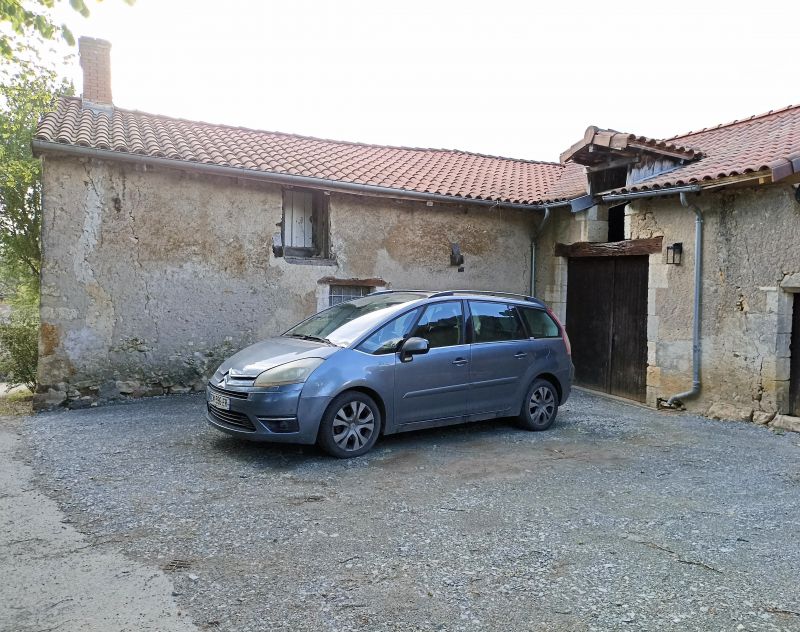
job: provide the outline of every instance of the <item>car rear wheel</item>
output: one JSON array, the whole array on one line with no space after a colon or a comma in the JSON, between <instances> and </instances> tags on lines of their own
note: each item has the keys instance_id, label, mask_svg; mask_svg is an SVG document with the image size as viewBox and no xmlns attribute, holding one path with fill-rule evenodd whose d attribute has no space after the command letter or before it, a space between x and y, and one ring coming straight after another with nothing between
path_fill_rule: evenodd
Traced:
<instances>
[{"instance_id":1,"label":"car rear wheel","mask_svg":"<svg viewBox=\"0 0 800 632\"><path fill-rule=\"evenodd\" d=\"M518 420L521 427L528 430L537 431L545 430L551 426L555 419L558 411L558 394L552 383L543 379L536 379L528 390Z\"/></svg>"},{"instance_id":2,"label":"car rear wheel","mask_svg":"<svg viewBox=\"0 0 800 632\"><path fill-rule=\"evenodd\" d=\"M379 407L371 397L358 391L347 391L336 397L327 408L321 422L318 437L318 445L327 453L338 458L351 458L365 454L373 447L380 433L382 421Z\"/></svg>"}]
</instances>

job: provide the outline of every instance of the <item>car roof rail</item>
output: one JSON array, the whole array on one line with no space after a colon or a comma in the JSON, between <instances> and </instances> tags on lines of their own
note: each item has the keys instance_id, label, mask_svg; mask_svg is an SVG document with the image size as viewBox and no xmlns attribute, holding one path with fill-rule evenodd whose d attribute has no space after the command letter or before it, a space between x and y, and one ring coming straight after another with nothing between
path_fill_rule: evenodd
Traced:
<instances>
[{"instance_id":1,"label":"car roof rail","mask_svg":"<svg viewBox=\"0 0 800 632\"><path fill-rule=\"evenodd\" d=\"M385 289L381 290L377 290L369 293L369 296L373 296L378 294L393 293L415 293L422 294L427 296L431 295L435 291L429 290L407 289Z\"/></svg>"},{"instance_id":2,"label":"car roof rail","mask_svg":"<svg viewBox=\"0 0 800 632\"><path fill-rule=\"evenodd\" d=\"M485 291L477 290L453 290L439 291L411 289L385 289L373 291L369 295L373 295L391 293L404 293L402 292L425 294L429 298L436 298L460 295L467 295L490 296L512 298L543 305L545 303L540 299L533 296L508 292Z\"/></svg>"},{"instance_id":3,"label":"car roof rail","mask_svg":"<svg viewBox=\"0 0 800 632\"><path fill-rule=\"evenodd\" d=\"M435 298L443 296L448 296L470 294L472 295L487 296L508 297L535 303L542 303L542 301L535 297L528 295L506 292L471 290L451 290L447 291L444 291L434 294L429 298Z\"/></svg>"}]
</instances>

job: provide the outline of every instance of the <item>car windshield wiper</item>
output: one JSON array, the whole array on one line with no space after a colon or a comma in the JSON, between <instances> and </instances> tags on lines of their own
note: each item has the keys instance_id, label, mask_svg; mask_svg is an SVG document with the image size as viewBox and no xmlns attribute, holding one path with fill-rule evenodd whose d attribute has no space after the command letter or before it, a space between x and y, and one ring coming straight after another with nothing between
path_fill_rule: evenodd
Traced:
<instances>
[{"instance_id":1,"label":"car windshield wiper","mask_svg":"<svg viewBox=\"0 0 800 632\"><path fill-rule=\"evenodd\" d=\"M331 346L340 346L326 338L321 337L312 335L291 333L293 334L287 334L287 336L292 337L319 342L327 344Z\"/></svg>"}]
</instances>

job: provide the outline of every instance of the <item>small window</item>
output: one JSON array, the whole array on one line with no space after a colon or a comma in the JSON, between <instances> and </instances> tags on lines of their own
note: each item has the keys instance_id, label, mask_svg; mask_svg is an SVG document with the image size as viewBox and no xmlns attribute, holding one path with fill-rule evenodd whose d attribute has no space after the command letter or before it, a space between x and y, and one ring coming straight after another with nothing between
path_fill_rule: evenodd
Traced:
<instances>
[{"instance_id":1,"label":"small window","mask_svg":"<svg viewBox=\"0 0 800 632\"><path fill-rule=\"evenodd\" d=\"M333 306L350 300L366 296L372 292L374 288L369 286L331 285L329 296L329 306Z\"/></svg>"},{"instance_id":2,"label":"small window","mask_svg":"<svg viewBox=\"0 0 800 632\"><path fill-rule=\"evenodd\" d=\"M452 301L450 302L436 303L428 306L411 335L413 337L420 337L428 340L430 348L434 348L458 345L462 343L463 321L463 313L461 301Z\"/></svg>"},{"instance_id":3,"label":"small window","mask_svg":"<svg viewBox=\"0 0 800 632\"><path fill-rule=\"evenodd\" d=\"M327 257L328 243L328 197L320 191L297 189L284 189L283 194L282 242L285 255L297 257Z\"/></svg>"},{"instance_id":4,"label":"small window","mask_svg":"<svg viewBox=\"0 0 800 632\"><path fill-rule=\"evenodd\" d=\"M527 336L514 307L506 304L487 302L469 302L472 318L473 342L479 343L525 339Z\"/></svg>"},{"instance_id":5,"label":"small window","mask_svg":"<svg viewBox=\"0 0 800 632\"><path fill-rule=\"evenodd\" d=\"M386 324L366 339L358 346L358 350L366 353L375 354L379 354L392 353L397 351L398 345L406 338L409 331L413 325L419 312L419 309L414 309Z\"/></svg>"},{"instance_id":6,"label":"small window","mask_svg":"<svg viewBox=\"0 0 800 632\"><path fill-rule=\"evenodd\" d=\"M623 241L625 238L625 209L628 204L622 204L608 209L608 234L607 241L612 242Z\"/></svg>"},{"instance_id":7,"label":"small window","mask_svg":"<svg viewBox=\"0 0 800 632\"><path fill-rule=\"evenodd\" d=\"M532 308L518 308L524 319L531 337L538 338L555 338L561 336L560 331L558 326L546 311Z\"/></svg>"}]
</instances>

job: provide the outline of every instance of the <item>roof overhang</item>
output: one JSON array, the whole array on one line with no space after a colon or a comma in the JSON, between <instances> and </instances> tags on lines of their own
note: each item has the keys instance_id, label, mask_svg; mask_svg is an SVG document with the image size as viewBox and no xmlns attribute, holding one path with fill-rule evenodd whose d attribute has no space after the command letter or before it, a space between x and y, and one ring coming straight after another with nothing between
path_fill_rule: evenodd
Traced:
<instances>
[{"instance_id":1,"label":"roof overhang","mask_svg":"<svg viewBox=\"0 0 800 632\"><path fill-rule=\"evenodd\" d=\"M192 171L253 181L267 182L321 189L328 191L435 203L458 204L503 209L532 210L542 210L564 206L570 206L571 201L567 199L548 202L522 203L455 196L341 181L282 173L272 172L152 156L34 139L31 145L35 156L51 153L102 160L119 161L142 165Z\"/></svg>"},{"instance_id":2,"label":"roof overhang","mask_svg":"<svg viewBox=\"0 0 800 632\"><path fill-rule=\"evenodd\" d=\"M608 168L610 162L620 161L619 167L635 161L639 155L648 154L669 158L678 161L689 161L702 157L702 152L692 148L632 134L602 129L591 125L586 131L583 138L561 154L560 159L562 163L570 161L592 168Z\"/></svg>"}]
</instances>

